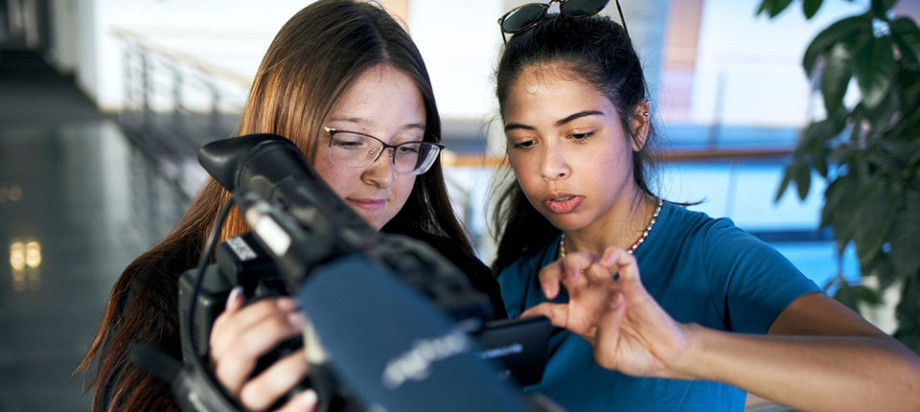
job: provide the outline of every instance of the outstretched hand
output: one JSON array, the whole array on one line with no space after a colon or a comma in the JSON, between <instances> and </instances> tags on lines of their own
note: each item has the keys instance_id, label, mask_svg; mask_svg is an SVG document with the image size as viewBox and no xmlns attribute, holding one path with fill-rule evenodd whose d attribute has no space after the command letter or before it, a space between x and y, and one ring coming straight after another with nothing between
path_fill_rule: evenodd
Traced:
<instances>
[{"instance_id":1,"label":"outstretched hand","mask_svg":"<svg viewBox=\"0 0 920 412\"><path fill-rule=\"evenodd\" d=\"M603 367L634 376L651 376L677 378L686 377L676 369L689 344L689 328L673 320L644 289L635 258L624 249L610 247L601 258L590 252L574 252L545 267L539 274L542 289L548 299L554 299L559 293L561 284L568 290L569 302L565 304L544 302L525 311L521 317L545 315L553 325L565 328L587 340L594 348L594 359Z\"/></svg>"}]
</instances>

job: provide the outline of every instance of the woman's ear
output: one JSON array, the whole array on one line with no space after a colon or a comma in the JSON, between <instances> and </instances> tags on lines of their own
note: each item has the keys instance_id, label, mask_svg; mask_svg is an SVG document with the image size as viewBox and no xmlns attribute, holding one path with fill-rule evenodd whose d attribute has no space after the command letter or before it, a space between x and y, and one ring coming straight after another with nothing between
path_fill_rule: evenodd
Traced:
<instances>
[{"instance_id":1,"label":"woman's ear","mask_svg":"<svg viewBox=\"0 0 920 412\"><path fill-rule=\"evenodd\" d=\"M632 150L638 152L645 146L650 128L650 104L648 100L644 99L635 106L634 112L632 118L632 144L631 146Z\"/></svg>"}]
</instances>

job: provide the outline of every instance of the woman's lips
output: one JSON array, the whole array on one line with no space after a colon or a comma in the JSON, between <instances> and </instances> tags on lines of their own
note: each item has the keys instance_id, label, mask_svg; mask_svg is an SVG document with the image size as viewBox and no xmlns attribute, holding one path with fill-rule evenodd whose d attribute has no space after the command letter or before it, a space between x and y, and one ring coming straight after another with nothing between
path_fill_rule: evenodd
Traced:
<instances>
[{"instance_id":1,"label":"woman's lips","mask_svg":"<svg viewBox=\"0 0 920 412\"><path fill-rule=\"evenodd\" d=\"M561 214L570 213L578 207L582 201L584 197L572 195L562 195L545 198L544 203L545 207L554 213Z\"/></svg>"},{"instance_id":2,"label":"woman's lips","mask_svg":"<svg viewBox=\"0 0 920 412\"><path fill-rule=\"evenodd\" d=\"M374 210L384 207L386 203L385 199L361 199L347 198L346 201L350 204L356 207L361 209Z\"/></svg>"}]
</instances>

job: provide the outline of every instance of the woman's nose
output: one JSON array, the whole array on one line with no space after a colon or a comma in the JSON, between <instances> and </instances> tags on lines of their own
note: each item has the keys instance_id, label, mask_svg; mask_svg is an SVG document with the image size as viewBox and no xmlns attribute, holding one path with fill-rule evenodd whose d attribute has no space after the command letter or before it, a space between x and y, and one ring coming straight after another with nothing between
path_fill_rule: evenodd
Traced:
<instances>
[{"instance_id":1,"label":"woman's nose","mask_svg":"<svg viewBox=\"0 0 920 412\"><path fill-rule=\"evenodd\" d=\"M382 188L389 187L395 179L394 161L394 148L382 148L389 153L381 153L376 160L366 167L362 174L362 180L369 184Z\"/></svg>"},{"instance_id":2,"label":"woman's nose","mask_svg":"<svg viewBox=\"0 0 920 412\"><path fill-rule=\"evenodd\" d=\"M545 147L542 163L541 174L544 179L551 180L556 180L568 177L571 172L569 165L563 153L555 147Z\"/></svg>"}]
</instances>

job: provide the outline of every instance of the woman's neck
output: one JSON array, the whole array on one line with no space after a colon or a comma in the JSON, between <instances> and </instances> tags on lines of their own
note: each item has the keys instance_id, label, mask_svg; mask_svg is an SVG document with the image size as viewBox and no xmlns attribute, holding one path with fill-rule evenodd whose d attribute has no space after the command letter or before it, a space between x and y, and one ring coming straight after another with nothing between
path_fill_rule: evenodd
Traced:
<instances>
[{"instance_id":1,"label":"woman's neck","mask_svg":"<svg viewBox=\"0 0 920 412\"><path fill-rule=\"evenodd\" d=\"M657 199L643 192L637 190L633 196L624 197L623 201L617 203L606 213L585 228L575 231L565 232L565 245L566 253L577 251L593 251L600 254L608 247L615 246L625 249L629 249L637 243L642 237L654 215L658 205Z\"/></svg>"}]
</instances>

